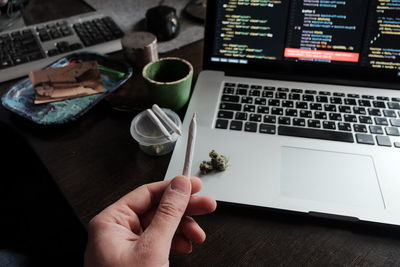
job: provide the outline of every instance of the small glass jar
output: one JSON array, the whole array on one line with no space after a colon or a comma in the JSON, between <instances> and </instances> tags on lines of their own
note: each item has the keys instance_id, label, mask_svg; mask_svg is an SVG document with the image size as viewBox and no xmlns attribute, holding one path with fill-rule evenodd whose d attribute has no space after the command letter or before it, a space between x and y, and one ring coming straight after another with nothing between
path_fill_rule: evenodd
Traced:
<instances>
[{"instance_id":1,"label":"small glass jar","mask_svg":"<svg viewBox=\"0 0 400 267\"><path fill-rule=\"evenodd\" d=\"M130 131L133 138L138 142L140 149L144 152L149 155L155 156L159 156L167 154L172 151L179 136L178 134L174 132L171 128L160 119L160 120L171 135L171 140L164 136L160 130L148 116L146 110L140 113L134 117L131 124ZM169 109L165 109L161 109L166 113L169 118L181 129L182 123L179 117L176 113Z\"/></svg>"}]
</instances>

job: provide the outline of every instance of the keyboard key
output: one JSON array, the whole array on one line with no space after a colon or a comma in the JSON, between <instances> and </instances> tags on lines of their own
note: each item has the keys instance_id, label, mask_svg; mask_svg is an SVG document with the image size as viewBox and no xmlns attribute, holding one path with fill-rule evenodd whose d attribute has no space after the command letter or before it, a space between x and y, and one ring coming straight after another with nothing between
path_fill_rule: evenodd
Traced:
<instances>
[{"instance_id":1,"label":"keyboard key","mask_svg":"<svg viewBox=\"0 0 400 267\"><path fill-rule=\"evenodd\" d=\"M273 91L275 91L276 88L272 86L264 86L264 90Z\"/></svg>"},{"instance_id":2,"label":"keyboard key","mask_svg":"<svg viewBox=\"0 0 400 267\"><path fill-rule=\"evenodd\" d=\"M304 94L302 97L302 99L303 101L312 102L314 101L314 97L315 96L311 95Z\"/></svg>"},{"instance_id":3,"label":"keyboard key","mask_svg":"<svg viewBox=\"0 0 400 267\"><path fill-rule=\"evenodd\" d=\"M394 127L385 127L386 134L389 135L396 136L400 136L400 133L398 128Z\"/></svg>"},{"instance_id":4,"label":"keyboard key","mask_svg":"<svg viewBox=\"0 0 400 267\"><path fill-rule=\"evenodd\" d=\"M361 97L357 94L347 94L348 97L353 98L359 98Z\"/></svg>"},{"instance_id":5,"label":"keyboard key","mask_svg":"<svg viewBox=\"0 0 400 267\"><path fill-rule=\"evenodd\" d=\"M353 107L353 112L356 114L362 115L366 115L367 113L366 114L366 109L362 107Z\"/></svg>"},{"instance_id":6,"label":"keyboard key","mask_svg":"<svg viewBox=\"0 0 400 267\"><path fill-rule=\"evenodd\" d=\"M357 117L355 115L345 114L344 115L344 121L349 122L357 122Z\"/></svg>"},{"instance_id":7,"label":"keyboard key","mask_svg":"<svg viewBox=\"0 0 400 267\"><path fill-rule=\"evenodd\" d=\"M297 93L290 93L289 95L289 99L292 100L300 100L301 99L301 95Z\"/></svg>"},{"instance_id":8,"label":"keyboard key","mask_svg":"<svg viewBox=\"0 0 400 267\"><path fill-rule=\"evenodd\" d=\"M269 99L268 101L268 105L271 106L280 106L280 100L274 99Z\"/></svg>"},{"instance_id":9,"label":"keyboard key","mask_svg":"<svg viewBox=\"0 0 400 267\"><path fill-rule=\"evenodd\" d=\"M396 112L392 110L383 110L383 113L385 117L395 117L393 118L397 117L396 114Z\"/></svg>"},{"instance_id":10,"label":"keyboard key","mask_svg":"<svg viewBox=\"0 0 400 267\"><path fill-rule=\"evenodd\" d=\"M320 128L321 126L321 122L318 120L309 119L307 122L307 126L313 128Z\"/></svg>"},{"instance_id":11,"label":"keyboard key","mask_svg":"<svg viewBox=\"0 0 400 267\"><path fill-rule=\"evenodd\" d=\"M356 136L357 143L364 144L374 145L375 144L374 140L373 135L365 134L361 134L357 133Z\"/></svg>"},{"instance_id":12,"label":"keyboard key","mask_svg":"<svg viewBox=\"0 0 400 267\"><path fill-rule=\"evenodd\" d=\"M300 126L304 127L306 124L306 123L305 119L299 118L293 118L293 125L296 126Z\"/></svg>"},{"instance_id":13,"label":"keyboard key","mask_svg":"<svg viewBox=\"0 0 400 267\"><path fill-rule=\"evenodd\" d=\"M267 100L264 98L260 98L256 97L254 103L257 105L261 105L265 106L267 104Z\"/></svg>"},{"instance_id":14,"label":"keyboard key","mask_svg":"<svg viewBox=\"0 0 400 267\"><path fill-rule=\"evenodd\" d=\"M251 85L251 87L249 88L254 89L262 89L262 86L258 85Z\"/></svg>"},{"instance_id":15,"label":"keyboard key","mask_svg":"<svg viewBox=\"0 0 400 267\"><path fill-rule=\"evenodd\" d=\"M325 112L321 112L317 111L315 112L314 113L314 118L317 119L326 120L327 118L327 113Z\"/></svg>"},{"instance_id":16,"label":"keyboard key","mask_svg":"<svg viewBox=\"0 0 400 267\"><path fill-rule=\"evenodd\" d=\"M244 89L240 88L236 90L236 94L239 95L247 95L248 91L247 93L247 89Z\"/></svg>"},{"instance_id":17,"label":"keyboard key","mask_svg":"<svg viewBox=\"0 0 400 267\"><path fill-rule=\"evenodd\" d=\"M14 60L14 64L17 65L28 62L28 58L26 57L15 57Z\"/></svg>"},{"instance_id":18,"label":"keyboard key","mask_svg":"<svg viewBox=\"0 0 400 267\"><path fill-rule=\"evenodd\" d=\"M303 93L303 90L301 89L297 89L293 88L295 89L291 89L291 92L294 93L301 93L299 94Z\"/></svg>"},{"instance_id":19,"label":"keyboard key","mask_svg":"<svg viewBox=\"0 0 400 267\"><path fill-rule=\"evenodd\" d=\"M400 109L400 103L396 102L388 102L387 104L389 109Z\"/></svg>"},{"instance_id":20,"label":"keyboard key","mask_svg":"<svg viewBox=\"0 0 400 267\"><path fill-rule=\"evenodd\" d=\"M344 104L353 106L357 105L357 103L355 99L351 98L345 98L344 100Z\"/></svg>"},{"instance_id":21,"label":"keyboard key","mask_svg":"<svg viewBox=\"0 0 400 267\"><path fill-rule=\"evenodd\" d=\"M353 124L353 128L355 132L358 132L367 133L367 129L366 125L360 124Z\"/></svg>"},{"instance_id":22,"label":"keyboard key","mask_svg":"<svg viewBox=\"0 0 400 267\"><path fill-rule=\"evenodd\" d=\"M372 102L374 107L377 108L386 108L385 102L381 101L374 101Z\"/></svg>"},{"instance_id":23,"label":"keyboard key","mask_svg":"<svg viewBox=\"0 0 400 267\"><path fill-rule=\"evenodd\" d=\"M400 148L400 142L394 142L394 146L397 148Z\"/></svg>"},{"instance_id":24,"label":"keyboard key","mask_svg":"<svg viewBox=\"0 0 400 267\"><path fill-rule=\"evenodd\" d=\"M261 133L270 134L275 134L276 132L276 127L275 125L265 124L260 124L259 128L259 132Z\"/></svg>"},{"instance_id":25,"label":"keyboard key","mask_svg":"<svg viewBox=\"0 0 400 267\"><path fill-rule=\"evenodd\" d=\"M329 120L341 121L342 119L342 117L340 113L329 113Z\"/></svg>"},{"instance_id":26,"label":"keyboard key","mask_svg":"<svg viewBox=\"0 0 400 267\"><path fill-rule=\"evenodd\" d=\"M375 134L384 134L383 130L381 126L370 125L370 127L369 125L370 133Z\"/></svg>"},{"instance_id":27,"label":"keyboard key","mask_svg":"<svg viewBox=\"0 0 400 267\"><path fill-rule=\"evenodd\" d=\"M300 110L300 117L305 118L312 118L312 112L308 110Z\"/></svg>"},{"instance_id":28,"label":"keyboard key","mask_svg":"<svg viewBox=\"0 0 400 267\"><path fill-rule=\"evenodd\" d=\"M350 123L340 122L338 124L338 129L342 131L351 131L352 129L351 130L351 125Z\"/></svg>"},{"instance_id":29,"label":"keyboard key","mask_svg":"<svg viewBox=\"0 0 400 267\"><path fill-rule=\"evenodd\" d=\"M323 121L323 128L326 129L335 130L336 128L336 126L335 122L329 121Z\"/></svg>"},{"instance_id":30,"label":"keyboard key","mask_svg":"<svg viewBox=\"0 0 400 267\"><path fill-rule=\"evenodd\" d=\"M274 115L283 115L283 108L272 107L271 110L271 114Z\"/></svg>"},{"instance_id":31,"label":"keyboard key","mask_svg":"<svg viewBox=\"0 0 400 267\"><path fill-rule=\"evenodd\" d=\"M359 116L359 123L370 124L374 123L372 122L372 118L368 116Z\"/></svg>"},{"instance_id":32,"label":"keyboard key","mask_svg":"<svg viewBox=\"0 0 400 267\"><path fill-rule=\"evenodd\" d=\"M259 90L253 89L249 91L249 96L255 96L257 97L261 96L261 91Z\"/></svg>"},{"instance_id":33,"label":"keyboard key","mask_svg":"<svg viewBox=\"0 0 400 267\"><path fill-rule=\"evenodd\" d=\"M343 93L334 92L333 95L334 96L341 97L345 97L345 94Z\"/></svg>"},{"instance_id":34,"label":"keyboard key","mask_svg":"<svg viewBox=\"0 0 400 267\"><path fill-rule=\"evenodd\" d=\"M228 82L224 83L224 86L227 87L234 87L237 85L234 83L229 83Z\"/></svg>"},{"instance_id":35,"label":"keyboard key","mask_svg":"<svg viewBox=\"0 0 400 267\"><path fill-rule=\"evenodd\" d=\"M387 119L385 118L380 117L376 117L374 118L375 124L379 125L388 126L389 124Z\"/></svg>"},{"instance_id":36,"label":"keyboard key","mask_svg":"<svg viewBox=\"0 0 400 267\"><path fill-rule=\"evenodd\" d=\"M257 113L268 114L269 112L269 107L265 106L258 106L257 109Z\"/></svg>"},{"instance_id":37,"label":"keyboard key","mask_svg":"<svg viewBox=\"0 0 400 267\"><path fill-rule=\"evenodd\" d=\"M232 119L234 114L232 111L219 111L218 114L218 118Z\"/></svg>"},{"instance_id":38,"label":"keyboard key","mask_svg":"<svg viewBox=\"0 0 400 267\"><path fill-rule=\"evenodd\" d=\"M241 104L231 103L221 103L220 105L220 109L225 110L241 111L242 107L242 105Z\"/></svg>"},{"instance_id":39,"label":"keyboard key","mask_svg":"<svg viewBox=\"0 0 400 267\"><path fill-rule=\"evenodd\" d=\"M69 42L63 41L61 42L56 43L56 46L60 52L61 53L69 52L70 50L69 46L71 45L68 43Z\"/></svg>"},{"instance_id":40,"label":"keyboard key","mask_svg":"<svg viewBox=\"0 0 400 267\"><path fill-rule=\"evenodd\" d=\"M247 84L240 84L242 83L238 84L237 88L238 87L239 88L243 88L248 89L249 87L249 85Z\"/></svg>"},{"instance_id":41,"label":"keyboard key","mask_svg":"<svg viewBox=\"0 0 400 267\"><path fill-rule=\"evenodd\" d=\"M400 97L392 97L391 100L393 101L400 102Z\"/></svg>"},{"instance_id":42,"label":"keyboard key","mask_svg":"<svg viewBox=\"0 0 400 267\"><path fill-rule=\"evenodd\" d=\"M273 92L269 91L263 91L262 93L262 97L271 98L273 98Z\"/></svg>"},{"instance_id":43,"label":"keyboard key","mask_svg":"<svg viewBox=\"0 0 400 267\"><path fill-rule=\"evenodd\" d=\"M267 123L276 123L276 116L269 115L265 115L263 119L264 122Z\"/></svg>"},{"instance_id":44,"label":"keyboard key","mask_svg":"<svg viewBox=\"0 0 400 267\"><path fill-rule=\"evenodd\" d=\"M52 50L48 50L47 53L47 54L49 57L54 56L59 54L59 53L58 49L50 49Z\"/></svg>"},{"instance_id":45,"label":"keyboard key","mask_svg":"<svg viewBox=\"0 0 400 267\"><path fill-rule=\"evenodd\" d=\"M331 112L335 112L337 111L336 106L337 105L328 104L324 104L324 110L327 111Z\"/></svg>"},{"instance_id":46,"label":"keyboard key","mask_svg":"<svg viewBox=\"0 0 400 267\"><path fill-rule=\"evenodd\" d=\"M278 124L289 125L290 125L290 121L291 121L290 117L279 117L278 122Z\"/></svg>"},{"instance_id":47,"label":"keyboard key","mask_svg":"<svg viewBox=\"0 0 400 267\"><path fill-rule=\"evenodd\" d=\"M389 101L389 97L379 96L378 95L376 99L379 100L385 101Z\"/></svg>"},{"instance_id":48,"label":"keyboard key","mask_svg":"<svg viewBox=\"0 0 400 267\"><path fill-rule=\"evenodd\" d=\"M320 90L319 95L323 95L327 96L331 95L331 93L327 91L321 91ZM334 94L335 96L335 93Z\"/></svg>"},{"instance_id":49,"label":"keyboard key","mask_svg":"<svg viewBox=\"0 0 400 267\"><path fill-rule=\"evenodd\" d=\"M387 136L376 136L376 140L378 145L381 146L391 147L392 145L392 144L389 137Z\"/></svg>"},{"instance_id":50,"label":"keyboard key","mask_svg":"<svg viewBox=\"0 0 400 267\"><path fill-rule=\"evenodd\" d=\"M249 121L256 122L261 122L262 120L262 115L258 114L256 114L252 113L251 115L250 113L249 120Z\"/></svg>"},{"instance_id":51,"label":"keyboard key","mask_svg":"<svg viewBox=\"0 0 400 267\"><path fill-rule=\"evenodd\" d=\"M234 94L234 88L230 87L225 87L223 91L224 94Z\"/></svg>"},{"instance_id":52,"label":"keyboard key","mask_svg":"<svg viewBox=\"0 0 400 267\"><path fill-rule=\"evenodd\" d=\"M255 112L255 106L253 105L245 104L243 108L243 111L248 112Z\"/></svg>"},{"instance_id":53,"label":"keyboard key","mask_svg":"<svg viewBox=\"0 0 400 267\"><path fill-rule=\"evenodd\" d=\"M276 92L275 97L277 99L287 99L287 93L283 92Z\"/></svg>"},{"instance_id":54,"label":"keyboard key","mask_svg":"<svg viewBox=\"0 0 400 267\"><path fill-rule=\"evenodd\" d=\"M370 107L371 105L370 101L368 100L361 99L359 100L358 101L359 106L366 107Z\"/></svg>"},{"instance_id":55,"label":"keyboard key","mask_svg":"<svg viewBox=\"0 0 400 267\"><path fill-rule=\"evenodd\" d=\"M247 120L248 114L244 112L236 112L235 117L236 120Z\"/></svg>"},{"instance_id":56,"label":"keyboard key","mask_svg":"<svg viewBox=\"0 0 400 267\"><path fill-rule=\"evenodd\" d=\"M278 90L276 91L283 92L289 92L289 88L280 87L276 89Z\"/></svg>"},{"instance_id":57,"label":"keyboard key","mask_svg":"<svg viewBox=\"0 0 400 267\"><path fill-rule=\"evenodd\" d=\"M342 99L339 97L331 97L330 99L330 103L333 104L342 104Z\"/></svg>"},{"instance_id":58,"label":"keyboard key","mask_svg":"<svg viewBox=\"0 0 400 267\"><path fill-rule=\"evenodd\" d=\"M241 99L241 103L249 104L253 104L253 98L251 97L242 97Z\"/></svg>"},{"instance_id":59,"label":"keyboard key","mask_svg":"<svg viewBox=\"0 0 400 267\"><path fill-rule=\"evenodd\" d=\"M301 128L297 127L285 126L282 125L278 127L278 133L279 135L290 136L303 137L307 138L327 140L347 142L353 143L354 141L353 134L345 132L332 131L326 130L317 129Z\"/></svg>"},{"instance_id":60,"label":"keyboard key","mask_svg":"<svg viewBox=\"0 0 400 267\"><path fill-rule=\"evenodd\" d=\"M298 113L299 112L295 109L286 109L285 111L285 115L288 116L297 117Z\"/></svg>"},{"instance_id":61,"label":"keyboard key","mask_svg":"<svg viewBox=\"0 0 400 267\"><path fill-rule=\"evenodd\" d=\"M328 97L324 96L320 96L320 95L316 97L316 102L323 103L328 103Z\"/></svg>"},{"instance_id":62,"label":"keyboard key","mask_svg":"<svg viewBox=\"0 0 400 267\"><path fill-rule=\"evenodd\" d=\"M257 132L257 125L258 127L257 123L253 122L246 122L245 125L245 131L250 132Z\"/></svg>"},{"instance_id":63,"label":"keyboard key","mask_svg":"<svg viewBox=\"0 0 400 267\"><path fill-rule=\"evenodd\" d=\"M316 110L321 111L322 109L322 105L318 103L310 103L310 109L312 110Z\"/></svg>"},{"instance_id":64,"label":"keyboard key","mask_svg":"<svg viewBox=\"0 0 400 267\"><path fill-rule=\"evenodd\" d=\"M351 98L345 98L344 101L345 104L348 105L357 105L357 103L355 99Z\"/></svg>"},{"instance_id":65,"label":"keyboard key","mask_svg":"<svg viewBox=\"0 0 400 267\"><path fill-rule=\"evenodd\" d=\"M368 110L368 114L372 116L382 116L382 114L380 110L375 108L369 108Z\"/></svg>"},{"instance_id":66,"label":"keyboard key","mask_svg":"<svg viewBox=\"0 0 400 267\"><path fill-rule=\"evenodd\" d=\"M294 106L294 102L289 100L282 100L282 107L293 108Z\"/></svg>"},{"instance_id":67,"label":"keyboard key","mask_svg":"<svg viewBox=\"0 0 400 267\"><path fill-rule=\"evenodd\" d=\"M41 53L36 53L29 56L29 61L39 60L40 59L44 58L43 54Z\"/></svg>"},{"instance_id":68,"label":"keyboard key","mask_svg":"<svg viewBox=\"0 0 400 267\"><path fill-rule=\"evenodd\" d=\"M13 63L9 60L4 60L0 61L0 69L5 68L7 68L13 66Z\"/></svg>"},{"instance_id":69,"label":"keyboard key","mask_svg":"<svg viewBox=\"0 0 400 267\"><path fill-rule=\"evenodd\" d=\"M317 94L317 91L315 90L305 90L305 94Z\"/></svg>"},{"instance_id":70,"label":"keyboard key","mask_svg":"<svg viewBox=\"0 0 400 267\"><path fill-rule=\"evenodd\" d=\"M237 121L233 120L235 121L231 121L230 126L230 130L234 130L241 131L243 127L243 122L241 121Z\"/></svg>"},{"instance_id":71,"label":"keyboard key","mask_svg":"<svg viewBox=\"0 0 400 267\"><path fill-rule=\"evenodd\" d=\"M228 102L239 103L240 97L236 95L222 95L221 101L226 102Z\"/></svg>"},{"instance_id":72,"label":"keyboard key","mask_svg":"<svg viewBox=\"0 0 400 267\"><path fill-rule=\"evenodd\" d=\"M39 37L42 42L45 42L51 40L51 36L47 33L47 31L45 32L41 32L39 33Z\"/></svg>"},{"instance_id":73,"label":"keyboard key","mask_svg":"<svg viewBox=\"0 0 400 267\"><path fill-rule=\"evenodd\" d=\"M308 103L306 102L297 102L296 104L296 108L301 109L308 109Z\"/></svg>"},{"instance_id":74,"label":"keyboard key","mask_svg":"<svg viewBox=\"0 0 400 267\"><path fill-rule=\"evenodd\" d=\"M216 119L216 123L215 128L223 129L227 129L229 121L227 120L222 119L218 119L217 121Z\"/></svg>"},{"instance_id":75,"label":"keyboard key","mask_svg":"<svg viewBox=\"0 0 400 267\"><path fill-rule=\"evenodd\" d=\"M400 127L400 119L390 119L390 123L391 125L396 127Z\"/></svg>"},{"instance_id":76,"label":"keyboard key","mask_svg":"<svg viewBox=\"0 0 400 267\"><path fill-rule=\"evenodd\" d=\"M370 95L362 95L363 100L364 99L368 99L373 100L374 98L374 96Z\"/></svg>"},{"instance_id":77,"label":"keyboard key","mask_svg":"<svg viewBox=\"0 0 400 267\"><path fill-rule=\"evenodd\" d=\"M351 113L351 108L350 106L346 106L340 105L339 108L339 112L344 113Z\"/></svg>"}]
</instances>

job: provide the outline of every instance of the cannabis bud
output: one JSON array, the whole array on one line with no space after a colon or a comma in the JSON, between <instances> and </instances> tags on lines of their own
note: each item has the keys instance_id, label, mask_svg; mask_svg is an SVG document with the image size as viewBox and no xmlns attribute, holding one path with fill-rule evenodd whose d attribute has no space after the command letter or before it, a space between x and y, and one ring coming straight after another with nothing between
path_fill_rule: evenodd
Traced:
<instances>
[{"instance_id":1,"label":"cannabis bud","mask_svg":"<svg viewBox=\"0 0 400 267\"><path fill-rule=\"evenodd\" d=\"M228 158L225 156L218 153L214 150L212 150L209 154L211 161L203 161L200 165L200 170L202 174L206 174L214 170L219 171L225 171L228 165Z\"/></svg>"},{"instance_id":2,"label":"cannabis bud","mask_svg":"<svg viewBox=\"0 0 400 267\"><path fill-rule=\"evenodd\" d=\"M206 174L212 171L213 169L213 167L210 161L206 162L208 161L203 161L200 165L200 170L202 174Z\"/></svg>"}]
</instances>

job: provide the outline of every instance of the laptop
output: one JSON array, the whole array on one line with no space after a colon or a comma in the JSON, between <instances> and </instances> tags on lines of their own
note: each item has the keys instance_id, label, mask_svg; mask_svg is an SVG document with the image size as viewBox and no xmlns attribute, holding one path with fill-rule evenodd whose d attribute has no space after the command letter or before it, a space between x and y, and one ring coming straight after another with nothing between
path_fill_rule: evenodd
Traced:
<instances>
[{"instance_id":1,"label":"laptop","mask_svg":"<svg viewBox=\"0 0 400 267\"><path fill-rule=\"evenodd\" d=\"M197 135L191 174L199 176L203 182L202 194L211 196L221 202L254 206L340 219L400 225L400 70L400 10L394 1L362 0L340 1L236 1L208 1L203 62L203 70L199 75L184 119L183 128L186 133L193 113L197 114ZM170 178L182 173L187 139L185 133L177 142L165 178ZM226 171L214 171L202 176L199 170L201 162L207 160L212 149L230 159Z\"/></svg>"}]
</instances>

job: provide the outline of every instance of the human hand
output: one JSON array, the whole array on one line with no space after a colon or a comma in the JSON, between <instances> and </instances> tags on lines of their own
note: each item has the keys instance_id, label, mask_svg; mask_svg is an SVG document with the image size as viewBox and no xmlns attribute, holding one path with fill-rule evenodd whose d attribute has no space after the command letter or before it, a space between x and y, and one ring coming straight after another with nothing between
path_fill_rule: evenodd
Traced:
<instances>
[{"instance_id":1,"label":"human hand","mask_svg":"<svg viewBox=\"0 0 400 267\"><path fill-rule=\"evenodd\" d=\"M88 236L88 243L85 254L85 266L90 267L94 266L98 267L143 266L168 266L170 249L183 253L190 253L192 249L192 243L202 243L205 239L205 233L191 216L207 214L213 212L216 207L216 201L211 198L203 196L190 196L201 190L201 180L196 177L189 178L182 176L178 176L173 179L144 185L139 187L126 195L94 217L89 223Z\"/></svg>"}]
</instances>

